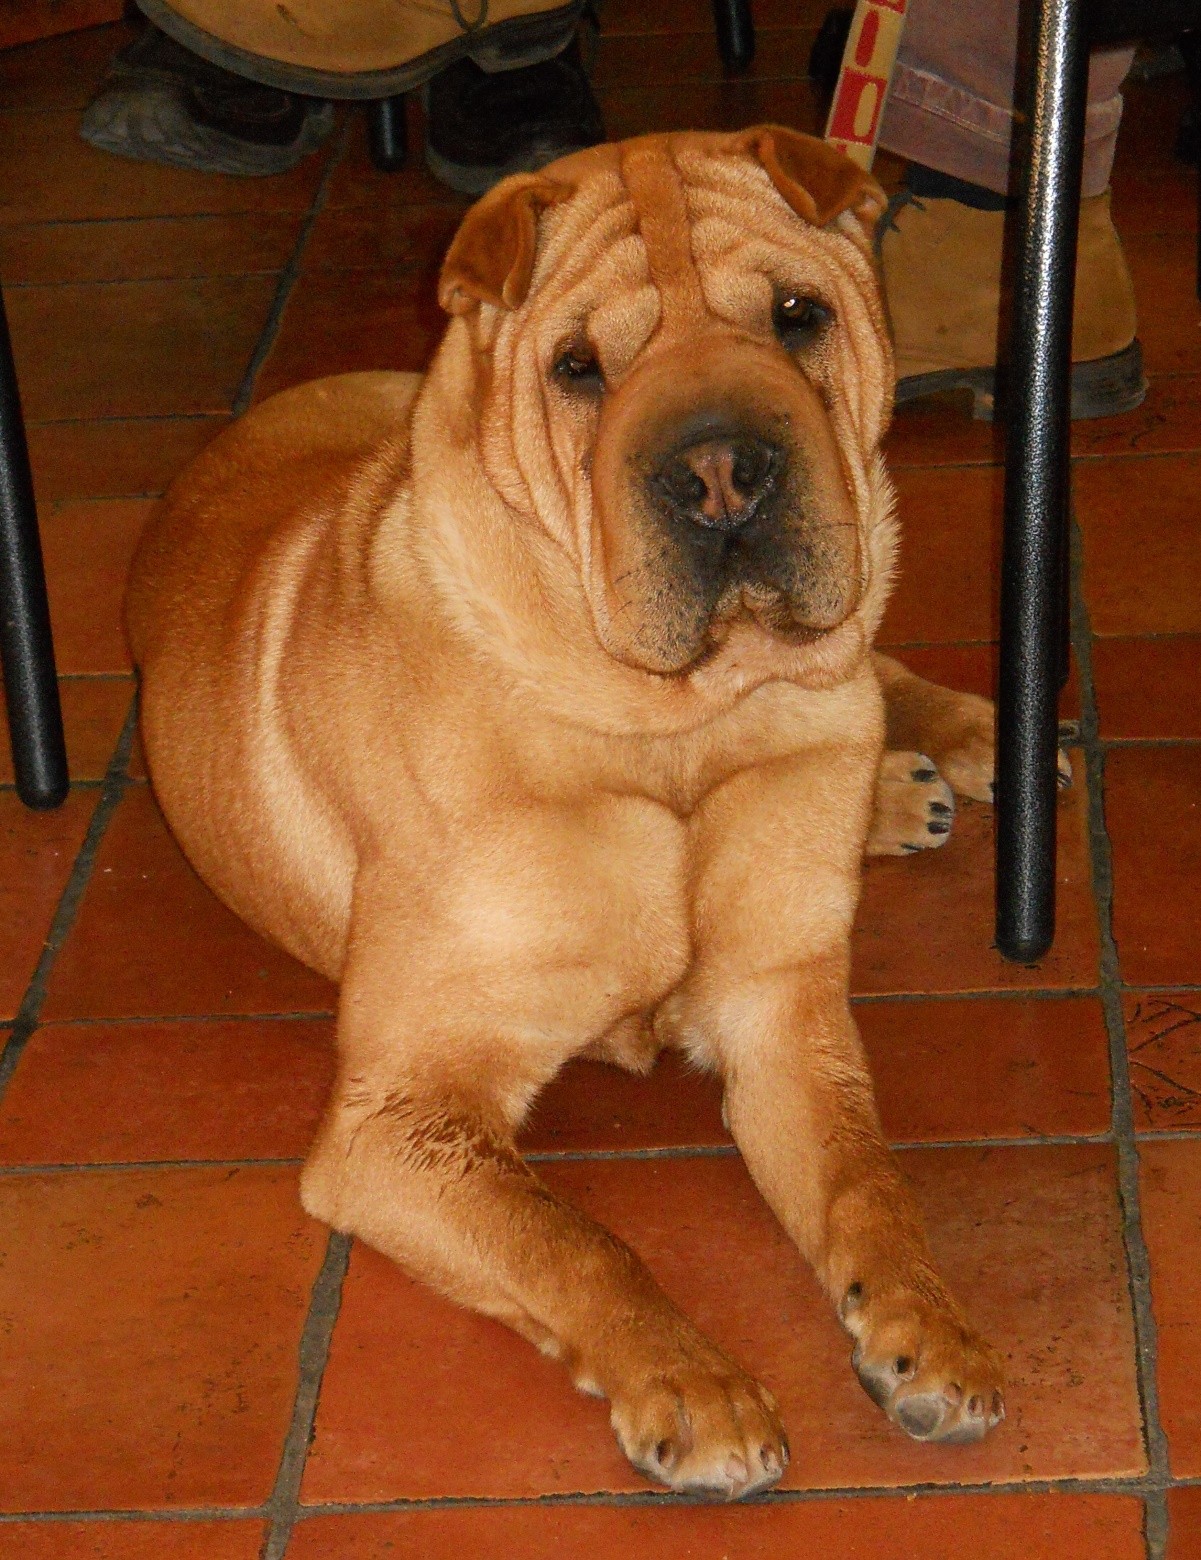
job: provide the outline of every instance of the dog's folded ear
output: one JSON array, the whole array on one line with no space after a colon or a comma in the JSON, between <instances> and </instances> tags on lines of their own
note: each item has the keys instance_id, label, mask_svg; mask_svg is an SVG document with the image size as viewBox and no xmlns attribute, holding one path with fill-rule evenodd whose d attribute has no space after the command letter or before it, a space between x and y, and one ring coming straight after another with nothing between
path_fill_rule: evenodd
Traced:
<instances>
[{"instance_id":1,"label":"dog's folded ear","mask_svg":"<svg viewBox=\"0 0 1201 1560\"><path fill-rule=\"evenodd\" d=\"M441 270L438 291L439 305L451 315L465 315L482 302L509 309L518 308L528 293L536 253L538 216L544 210L573 194L572 186L537 174L519 174L501 181L468 211L453 240Z\"/></svg>"},{"instance_id":2,"label":"dog's folded ear","mask_svg":"<svg viewBox=\"0 0 1201 1560\"><path fill-rule=\"evenodd\" d=\"M799 216L814 225L822 228L848 212L856 218L868 236L886 205L886 197L878 182L841 152L819 139L782 126L764 125L742 133L736 140L737 149L749 152L758 158L778 192Z\"/></svg>"}]
</instances>

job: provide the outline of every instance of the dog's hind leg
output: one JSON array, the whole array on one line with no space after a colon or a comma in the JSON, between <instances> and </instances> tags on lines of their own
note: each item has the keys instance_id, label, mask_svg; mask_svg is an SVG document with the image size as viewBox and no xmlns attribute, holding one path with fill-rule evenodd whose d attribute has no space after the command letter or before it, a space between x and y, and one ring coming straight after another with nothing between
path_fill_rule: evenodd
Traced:
<instances>
[{"instance_id":1,"label":"dog's hind leg","mask_svg":"<svg viewBox=\"0 0 1201 1560\"><path fill-rule=\"evenodd\" d=\"M871 661L886 704L886 748L891 752L928 756L946 784L959 795L985 802L993 801L996 758L995 745L995 710L991 701L977 695L951 690L921 678L893 658L874 652ZM1059 781L1061 788L1071 787L1073 770L1065 752L1059 751Z\"/></svg>"},{"instance_id":2,"label":"dog's hind leg","mask_svg":"<svg viewBox=\"0 0 1201 1560\"><path fill-rule=\"evenodd\" d=\"M877 652L872 655L873 667L886 701L886 748L891 752L913 752L926 755L955 792L980 801L992 801L995 766L995 712L991 701L979 696L947 689L917 676L899 662Z\"/></svg>"},{"instance_id":3,"label":"dog's hind leg","mask_svg":"<svg viewBox=\"0 0 1201 1560\"><path fill-rule=\"evenodd\" d=\"M609 1064L641 1076L649 1075L665 1042L656 1035L652 1021L646 1015L637 1014L624 1019L580 1053L584 1057Z\"/></svg>"}]
</instances>

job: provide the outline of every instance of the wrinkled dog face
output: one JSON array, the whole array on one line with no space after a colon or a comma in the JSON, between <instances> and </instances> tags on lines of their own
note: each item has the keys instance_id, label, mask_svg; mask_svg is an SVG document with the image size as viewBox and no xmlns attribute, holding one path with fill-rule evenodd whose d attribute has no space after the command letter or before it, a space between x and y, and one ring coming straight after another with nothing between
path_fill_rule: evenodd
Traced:
<instances>
[{"instance_id":1,"label":"wrinkled dog face","mask_svg":"<svg viewBox=\"0 0 1201 1560\"><path fill-rule=\"evenodd\" d=\"M655 137L596 150L498 188L468 217L443 271L443 301L455 313L470 313L493 370L480 413L485 463L493 482L512 506L539 519L575 557L597 634L612 657L662 675L692 672L750 638L762 663L789 670L857 617L877 617L892 555L887 495L875 452L889 413L892 375L867 233L881 200L876 185L834 153L794 131L760 130L736 136Z\"/></svg>"}]
</instances>

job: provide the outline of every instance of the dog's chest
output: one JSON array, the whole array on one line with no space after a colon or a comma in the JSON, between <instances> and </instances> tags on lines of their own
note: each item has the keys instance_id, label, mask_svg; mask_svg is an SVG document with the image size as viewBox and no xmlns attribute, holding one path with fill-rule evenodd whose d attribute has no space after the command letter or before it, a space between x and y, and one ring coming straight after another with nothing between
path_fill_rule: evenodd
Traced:
<instances>
[{"instance_id":1,"label":"dog's chest","mask_svg":"<svg viewBox=\"0 0 1201 1560\"><path fill-rule=\"evenodd\" d=\"M453 951L449 963L474 990L488 989L489 1001L510 1010L514 1021L577 1046L597 1037L630 1012L651 1010L684 977L691 949L686 826L667 809L644 798L597 793L567 805L539 806L492 817L486 845L469 852L470 868L461 872L443 905Z\"/></svg>"}]
</instances>

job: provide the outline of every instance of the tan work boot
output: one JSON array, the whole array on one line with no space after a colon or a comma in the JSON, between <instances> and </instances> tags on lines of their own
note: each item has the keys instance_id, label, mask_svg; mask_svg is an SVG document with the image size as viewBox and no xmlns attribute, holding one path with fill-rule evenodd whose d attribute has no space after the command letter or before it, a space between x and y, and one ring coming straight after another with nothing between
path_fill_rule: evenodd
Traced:
<instances>
[{"instance_id":1,"label":"tan work boot","mask_svg":"<svg viewBox=\"0 0 1201 1560\"><path fill-rule=\"evenodd\" d=\"M970 388L976 418L992 418L998 339L1004 211L980 210L951 199L910 195L893 201L881 225L879 241L886 293L896 345L897 403L948 390ZM1073 323L1072 418L1108 416L1138 406L1146 393L1131 277L1110 215L1109 192L1081 200Z\"/></svg>"},{"instance_id":2,"label":"tan work boot","mask_svg":"<svg viewBox=\"0 0 1201 1560\"><path fill-rule=\"evenodd\" d=\"M376 99L405 93L460 59L469 58L486 71L497 72L542 62L562 52L575 32L585 0L378 0L288 0L287 5L271 0L137 0L139 9L175 41L208 61L244 78L287 91L325 98Z\"/></svg>"}]
</instances>

